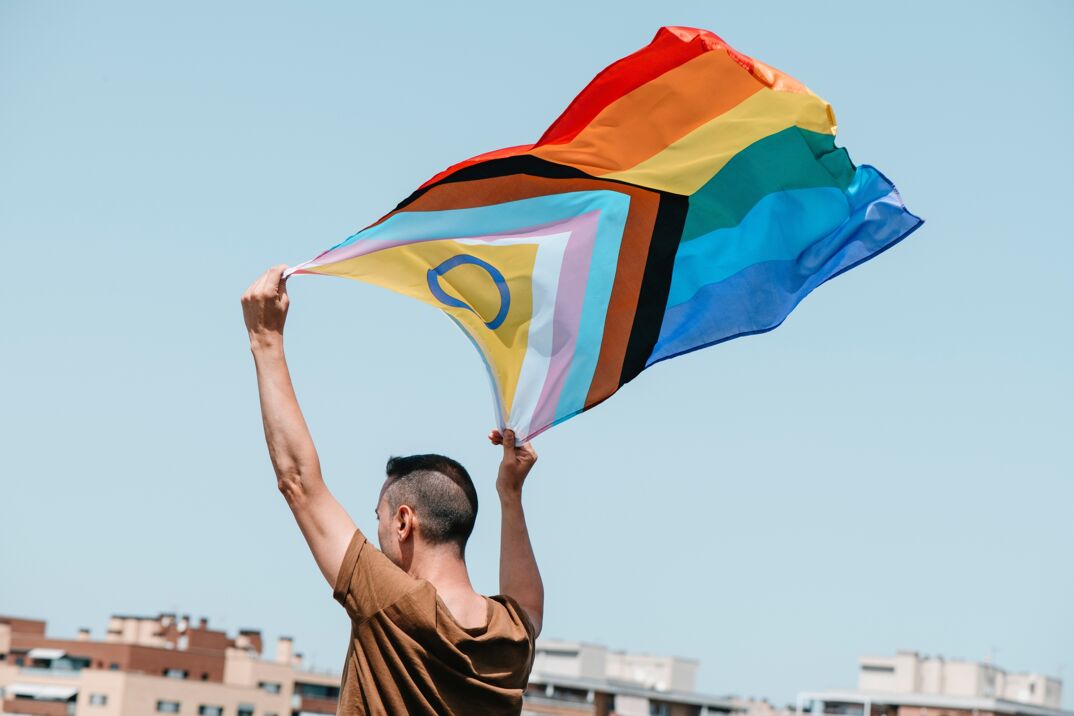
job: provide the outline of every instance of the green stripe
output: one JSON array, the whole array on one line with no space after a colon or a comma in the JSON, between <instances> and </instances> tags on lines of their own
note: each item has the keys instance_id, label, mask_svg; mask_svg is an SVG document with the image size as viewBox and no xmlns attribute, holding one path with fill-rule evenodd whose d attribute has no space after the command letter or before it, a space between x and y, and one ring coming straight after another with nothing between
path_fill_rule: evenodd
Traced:
<instances>
[{"instance_id":1,"label":"green stripe","mask_svg":"<svg viewBox=\"0 0 1074 716\"><path fill-rule=\"evenodd\" d=\"M737 226L759 200L774 192L794 189L833 187L845 191L852 181L855 169L845 149L835 147L833 135L818 133L796 127L791 127L753 143L738 154L718 173L689 198L689 209L682 238L684 242L718 229Z\"/></svg>"}]
</instances>

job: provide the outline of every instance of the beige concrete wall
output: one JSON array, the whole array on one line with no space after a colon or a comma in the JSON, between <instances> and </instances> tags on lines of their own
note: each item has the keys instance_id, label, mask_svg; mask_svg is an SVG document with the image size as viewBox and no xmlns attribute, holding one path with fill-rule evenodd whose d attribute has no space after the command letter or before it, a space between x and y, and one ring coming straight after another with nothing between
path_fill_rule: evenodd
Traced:
<instances>
[{"instance_id":1,"label":"beige concrete wall","mask_svg":"<svg viewBox=\"0 0 1074 716\"><path fill-rule=\"evenodd\" d=\"M943 709L939 708L912 706L899 706L897 712L897 716L997 716L994 712L977 710L952 709L948 708Z\"/></svg>"},{"instance_id":2,"label":"beige concrete wall","mask_svg":"<svg viewBox=\"0 0 1074 716\"><path fill-rule=\"evenodd\" d=\"M1026 673L1018 673L1016 674L1007 674L1002 692L1003 698L1057 709L1061 707L1061 681L1038 674Z\"/></svg>"},{"instance_id":3,"label":"beige concrete wall","mask_svg":"<svg viewBox=\"0 0 1074 716\"><path fill-rule=\"evenodd\" d=\"M269 661L261 660L249 652L233 648L227 650L225 660L224 683L235 686L257 687L259 683L263 681L279 683L286 685L292 680L295 670L292 666Z\"/></svg>"},{"instance_id":4,"label":"beige concrete wall","mask_svg":"<svg viewBox=\"0 0 1074 716\"><path fill-rule=\"evenodd\" d=\"M1062 684L1060 680L1033 673L1009 674L991 663L964 661L946 661L942 658L923 657L913 652L899 652L893 657L862 657L860 661L858 688L864 691L895 693L939 694L959 697L998 698L1059 709L1062 701ZM882 668L894 668L893 672L878 671Z\"/></svg>"},{"instance_id":5,"label":"beige concrete wall","mask_svg":"<svg viewBox=\"0 0 1074 716\"><path fill-rule=\"evenodd\" d=\"M125 688L125 680L126 674L119 672L92 670L87 669L80 672L78 681L79 693L77 699L76 713L80 716L120 716ZM91 705L91 697L95 694L105 695L106 703L102 705Z\"/></svg>"},{"instance_id":6,"label":"beige concrete wall","mask_svg":"<svg viewBox=\"0 0 1074 716\"><path fill-rule=\"evenodd\" d=\"M985 678L979 664L968 662L948 662L945 669L945 695L972 697L990 695L985 693Z\"/></svg>"},{"instance_id":7,"label":"beige concrete wall","mask_svg":"<svg viewBox=\"0 0 1074 716\"><path fill-rule=\"evenodd\" d=\"M223 684L169 679L132 674L128 674L126 691L121 712L115 716L143 716L156 713L156 702L160 699L180 702L180 715L196 716L200 705L222 706L226 714L233 716L240 704L249 704L254 706L257 716L272 714L287 716L291 713L289 696L284 694L272 695L260 690ZM96 716L88 711L86 716Z\"/></svg>"},{"instance_id":8,"label":"beige concrete wall","mask_svg":"<svg viewBox=\"0 0 1074 716\"><path fill-rule=\"evenodd\" d=\"M944 693L946 680L945 673L945 662L941 659L932 659L919 662L919 687L921 693L938 694Z\"/></svg>"},{"instance_id":9,"label":"beige concrete wall","mask_svg":"<svg viewBox=\"0 0 1074 716\"><path fill-rule=\"evenodd\" d=\"M896 670L895 675L895 691L904 693L920 691L919 658L917 652L898 652L894 658Z\"/></svg>"},{"instance_id":10,"label":"beige concrete wall","mask_svg":"<svg viewBox=\"0 0 1074 716\"><path fill-rule=\"evenodd\" d=\"M650 712L650 703L648 699L642 697L623 695L614 695L614 713L618 716L649 716Z\"/></svg>"},{"instance_id":11,"label":"beige concrete wall","mask_svg":"<svg viewBox=\"0 0 1074 716\"><path fill-rule=\"evenodd\" d=\"M550 640L542 640L537 643L537 648L532 673L573 678L605 678L608 653L605 647L585 643Z\"/></svg>"},{"instance_id":12,"label":"beige concrete wall","mask_svg":"<svg viewBox=\"0 0 1074 716\"><path fill-rule=\"evenodd\" d=\"M670 690L691 691L695 689L697 662L670 656L657 656L624 652L609 652L607 660L606 678L626 681L647 687L654 687L660 690Z\"/></svg>"},{"instance_id":13,"label":"beige concrete wall","mask_svg":"<svg viewBox=\"0 0 1074 716\"><path fill-rule=\"evenodd\" d=\"M9 625L5 624L0 624L0 653L6 654L10 652L11 642L11 629Z\"/></svg>"},{"instance_id":14,"label":"beige concrete wall","mask_svg":"<svg viewBox=\"0 0 1074 716\"><path fill-rule=\"evenodd\" d=\"M859 671L858 688L867 691L893 692L897 690L896 679L896 657L862 657L859 661Z\"/></svg>"},{"instance_id":15,"label":"beige concrete wall","mask_svg":"<svg viewBox=\"0 0 1074 716\"><path fill-rule=\"evenodd\" d=\"M149 646L164 647L166 642L162 637L155 635L160 628L160 624L156 619L129 617L113 617L109 619L106 636L106 641Z\"/></svg>"},{"instance_id":16,"label":"beige concrete wall","mask_svg":"<svg viewBox=\"0 0 1074 716\"><path fill-rule=\"evenodd\" d=\"M155 714L157 699L179 701L181 715L195 716L200 705L222 706L228 716L235 716L239 704L253 704L257 716L272 714L290 716L294 681L339 686L339 675L297 671L276 663L236 658L228 661L232 679L242 678L244 683L224 683L174 679L143 674L93 669L84 669L69 675L41 671L33 672L6 664L0 664L0 688L16 683L74 687L78 689L76 704L78 716L144 716ZM281 683L280 694L270 694L258 688L260 680ZM90 705L92 694L103 694L106 699L105 705Z\"/></svg>"}]
</instances>

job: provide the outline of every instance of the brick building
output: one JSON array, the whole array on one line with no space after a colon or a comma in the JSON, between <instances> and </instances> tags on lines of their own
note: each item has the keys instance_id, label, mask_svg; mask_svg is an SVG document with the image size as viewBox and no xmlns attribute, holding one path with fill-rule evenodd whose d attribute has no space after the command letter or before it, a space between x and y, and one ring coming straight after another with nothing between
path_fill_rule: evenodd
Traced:
<instances>
[{"instance_id":1,"label":"brick building","mask_svg":"<svg viewBox=\"0 0 1074 716\"><path fill-rule=\"evenodd\" d=\"M144 716L158 713L206 716L294 716L298 714L335 714L340 676L306 671L289 637L277 641L274 659L262 659L262 635L257 630L240 630L234 637L210 628L205 618L193 623L187 615L161 614L154 617L112 616L103 639L95 640L85 628L73 640L48 637L44 621L0 616L0 713L51 716L81 715L92 716Z\"/></svg>"},{"instance_id":2,"label":"brick building","mask_svg":"<svg viewBox=\"0 0 1074 716\"><path fill-rule=\"evenodd\" d=\"M113 615L102 640L94 640L88 630L81 630L74 640L48 637L44 621L0 616L0 713L34 716L153 716L158 713L197 716L307 716L336 713L339 675L305 671L289 637L278 640L273 659L262 658L263 645L260 631L242 629L234 636L210 628L205 618L193 623L188 616L162 614L152 617ZM586 643L540 640L523 712L527 716L710 716L714 714L744 716L749 709L734 700L694 692L696 660L631 653Z\"/></svg>"}]
</instances>

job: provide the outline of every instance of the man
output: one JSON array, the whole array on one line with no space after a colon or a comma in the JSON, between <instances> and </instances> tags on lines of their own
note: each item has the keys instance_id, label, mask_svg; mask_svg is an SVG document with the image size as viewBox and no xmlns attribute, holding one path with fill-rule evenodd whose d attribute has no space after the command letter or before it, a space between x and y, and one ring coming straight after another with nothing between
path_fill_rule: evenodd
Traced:
<instances>
[{"instance_id":1,"label":"man","mask_svg":"<svg viewBox=\"0 0 1074 716\"><path fill-rule=\"evenodd\" d=\"M496 484L502 508L499 596L487 598L473 591L464 559L465 546L477 514L477 494L465 469L453 460L434 454L390 459L376 509L380 550L373 547L323 482L317 453L294 393L283 351L283 330L289 303L281 265L265 272L242 296L242 306L256 368L265 435L277 482L320 569L353 622L342 680L338 714L519 714L543 614L543 586L530 543L521 501L522 485L537 457L530 445L516 446L512 431L492 431L488 439L504 448Z\"/></svg>"}]
</instances>

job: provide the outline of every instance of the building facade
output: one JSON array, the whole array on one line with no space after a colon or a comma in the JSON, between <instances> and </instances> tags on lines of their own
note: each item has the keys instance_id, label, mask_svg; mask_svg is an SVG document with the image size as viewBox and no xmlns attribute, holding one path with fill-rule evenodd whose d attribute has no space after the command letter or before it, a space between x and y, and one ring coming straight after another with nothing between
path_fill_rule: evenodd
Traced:
<instances>
[{"instance_id":1,"label":"building facade","mask_svg":"<svg viewBox=\"0 0 1074 716\"><path fill-rule=\"evenodd\" d=\"M604 646L580 642L543 639L538 642L523 714L532 714L619 716L708 716L714 714L743 714L747 709L740 703L729 698L696 693L695 688L698 661L671 656L659 656L611 650Z\"/></svg>"},{"instance_id":2,"label":"building facade","mask_svg":"<svg viewBox=\"0 0 1074 716\"><path fill-rule=\"evenodd\" d=\"M0 616L0 713L33 716L153 716L160 713L193 716L307 716L336 713L340 675L304 670L301 655L294 652L292 639L284 637L277 642L273 658L262 658L263 644L259 630L241 630L233 636L210 628L208 622L165 613L152 617L112 616L102 639L96 639L84 628L74 640L49 637L44 621ZM524 714L550 716L709 716L716 713L744 716L751 710L741 702L694 692L698 663L694 660L610 650L602 645L541 639L537 645L534 668L524 701Z\"/></svg>"},{"instance_id":3,"label":"building facade","mask_svg":"<svg viewBox=\"0 0 1074 716\"><path fill-rule=\"evenodd\" d=\"M858 689L844 691L802 692L797 698L797 716L824 715L853 716L1074 716L1074 712L1061 710L1062 683L1058 678L1032 673L1011 673L989 663L922 656L914 651L899 651L894 656L862 657L859 661Z\"/></svg>"},{"instance_id":4,"label":"building facade","mask_svg":"<svg viewBox=\"0 0 1074 716\"><path fill-rule=\"evenodd\" d=\"M195 716L295 716L299 714L335 714L339 690L339 675L307 671L288 636L277 641L274 659L262 659L262 638L257 630L242 630L233 637L210 627L204 618L193 624L188 616L161 614L154 617L115 616L110 619L103 639L93 640L90 631L83 628L75 639L59 639L47 636L45 621L0 616L0 713L42 716L145 716L155 714L177 714Z\"/></svg>"}]
</instances>

